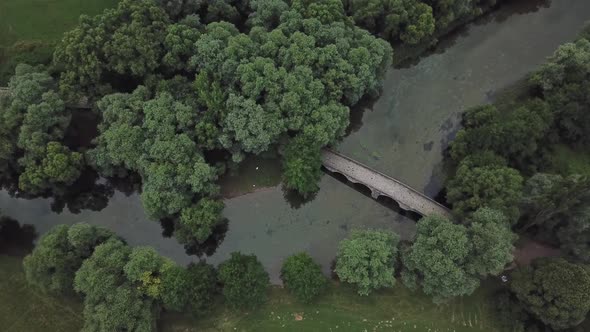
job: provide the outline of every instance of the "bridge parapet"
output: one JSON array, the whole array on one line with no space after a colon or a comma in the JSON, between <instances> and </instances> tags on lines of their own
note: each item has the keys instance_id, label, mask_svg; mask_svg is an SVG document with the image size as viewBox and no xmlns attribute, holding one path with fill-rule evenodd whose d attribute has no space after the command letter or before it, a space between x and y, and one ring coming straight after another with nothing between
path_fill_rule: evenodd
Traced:
<instances>
[{"instance_id":1,"label":"bridge parapet","mask_svg":"<svg viewBox=\"0 0 590 332\"><path fill-rule=\"evenodd\" d=\"M344 175L350 182L363 184L371 190L371 196L375 199L382 195L389 197L397 202L402 209L415 212L423 216L436 214L450 218L452 217L450 210L427 196L400 181L388 176L354 160L336 152L325 148L322 152L322 163L327 170Z\"/></svg>"}]
</instances>

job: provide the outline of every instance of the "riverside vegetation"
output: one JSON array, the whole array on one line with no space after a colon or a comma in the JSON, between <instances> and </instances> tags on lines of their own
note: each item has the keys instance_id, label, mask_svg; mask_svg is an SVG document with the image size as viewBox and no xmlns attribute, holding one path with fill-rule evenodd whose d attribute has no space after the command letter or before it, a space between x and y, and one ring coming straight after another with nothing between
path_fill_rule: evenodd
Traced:
<instances>
[{"instance_id":1,"label":"riverside vegetation","mask_svg":"<svg viewBox=\"0 0 590 332\"><path fill-rule=\"evenodd\" d=\"M0 178L4 186L22 195L60 197L90 168L106 178L139 178L143 205L152 219L173 219L175 236L183 243L204 242L223 218L217 178L249 154L274 153L282 157L285 185L307 197L316 191L320 173L319 150L341 138L349 122L349 108L364 97L377 94L383 74L392 62L392 44L420 44L456 23L482 13L496 1L339 1L175 1L126 0L94 17L83 16L75 29L65 34L56 48L51 66L18 65L0 102ZM452 173L447 184L447 200L453 206L454 221L431 215L420 220L413 243L400 242L396 234L375 230L357 230L339 245L335 271L341 282L353 284L360 296L386 287L404 293L395 283L398 274L406 288L420 291L438 304L451 303L458 297L472 295L487 276L498 276L511 261L518 232L560 245L566 257L540 260L514 271L509 288L498 295L500 320L510 330L560 330L580 326L590 309L590 269L588 265L588 203L590 192L588 174L571 172L568 159L587 158L589 121L586 93L590 71L590 43L584 34L577 42L563 45L542 69L532 75L523 94L512 100L468 110L463 119L464 128L450 147L449 160ZM255 256L236 253L217 268L201 263L181 267L147 247L132 248L109 230L83 224L56 227L42 237L33 252L23 260L27 282L48 294L82 296L84 331L154 331L160 313L187 312L199 317L220 297L231 308L261 312L268 295L268 276ZM303 302L322 301L323 295L337 298L340 291L326 281L310 258L301 253L287 259L281 273L286 289ZM96 138L73 144L71 130L80 111L98 119ZM71 106L85 97L93 109L83 112ZM273 289L271 300L285 296Z\"/></svg>"}]
</instances>

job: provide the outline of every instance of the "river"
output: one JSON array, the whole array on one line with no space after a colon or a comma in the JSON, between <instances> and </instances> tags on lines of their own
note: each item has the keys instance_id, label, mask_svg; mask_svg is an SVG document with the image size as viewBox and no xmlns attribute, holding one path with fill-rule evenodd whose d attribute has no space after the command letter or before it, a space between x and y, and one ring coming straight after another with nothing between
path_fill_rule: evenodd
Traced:
<instances>
[{"instance_id":1,"label":"river","mask_svg":"<svg viewBox=\"0 0 590 332\"><path fill-rule=\"evenodd\" d=\"M549 6L535 7L540 1L515 1L496 12L470 25L442 41L436 51L409 68L389 70L385 79L382 96L359 115L355 130L337 146L337 150L432 196L441 189L443 178L441 169L442 153L459 126L461 112L467 108L490 101L496 92L508 86L539 66L560 44L574 39L590 16L590 3L586 0L552 1ZM412 238L416 222L392 209L386 203L372 200L366 194L330 175L323 175L318 195L312 200L299 206L286 199L280 186L270 188L226 200L225 215L230 223L222 242L208 261L218 263L228 258L232 250L256 254L269 273L273 282L278 282L281 263L286 256L301 251L308 251L328 272L339 242L353 228L377 228L394 230L404 238ZM117 191L102 211L82 211L75 215L66 209L60 214L52 212L49 199L16 199L3 190L0 194L0 208L3 214L33 225L41 235L56 224L71 224L82 221L111 228L133 245L147 245L155 247L161 254L184 264L200 258L187 254L184 247L173 238L163 237L160 223L147 219L137 194L127 195Z\"/></svg>"}]
</instances>

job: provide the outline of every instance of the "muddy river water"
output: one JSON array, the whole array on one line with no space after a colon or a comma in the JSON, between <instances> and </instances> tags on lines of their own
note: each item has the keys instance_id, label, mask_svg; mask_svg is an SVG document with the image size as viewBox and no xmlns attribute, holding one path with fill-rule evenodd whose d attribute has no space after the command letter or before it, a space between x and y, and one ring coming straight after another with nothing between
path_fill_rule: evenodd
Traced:
<instances>
[{"instance_id":1,"label":"muddy river water","mask_svg":"<svg viewBox=\"0 0 590 332\"><path fill-rule=\"evenodd\" d=\"M492 100L494 93L508 86L539 66L560 44L574 39L590 16L590 2L586 0L554 0L551 4L540 5L541 1L515 1L444 40L435 52L408 68L391 70L387 73L381 98L363 111L355 130L335 148L341 152L433 196L441 189L443 178L441 170L442 152L459 126L461 112L467 108ZM324 174L317 197L302 205L294 204L285 198L280 185L260 191L226 200L225 216L230 221L224 239L208 261L217 263L227 258L233 250L256 254L270 274L273 282L277 282L281 263L286 256L301 251L308 251L328 272L339 242L353 228L381 228L394 230L407 239L414 233L415 221L397 212L386 204L371 199L361 190L345 184L336 177ZM0 191L0 208L4 214L34 226L40 235L59 223L71 224L82 221L111 228L133 245L152 245L162 254L184 264L200 258L186 254L184 247L173 238L163 237L160 223L147 219L137 194L127 195L117 191L102 211L82 211L76 215L65 209L60 215L51 211L49 199L18 199Z\"/></svg>"}]
</instances>

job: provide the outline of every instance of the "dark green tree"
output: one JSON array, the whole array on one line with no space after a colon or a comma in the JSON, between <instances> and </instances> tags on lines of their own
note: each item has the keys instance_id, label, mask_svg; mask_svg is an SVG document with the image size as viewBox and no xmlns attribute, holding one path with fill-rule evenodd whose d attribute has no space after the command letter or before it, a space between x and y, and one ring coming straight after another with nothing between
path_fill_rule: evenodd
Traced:
<instances>
[{"instance_id":1,"label":"dark green tree","mask_svg":"<svg viewBox=\"0 0 590 332\"><path fill-rule=\"evenodd\" d=\"M575 213L570 213L560 221L557 233L557 237L560 243L560 248L575 258L587 264L590 263L590 209L586 206L575 211Z\"/></svg>"},{"instance_id":2,"label":"dark green tree","mask_svg":"<svg viewBox=\"0 0 590 332\"><path fill-rule=\"evenodd\" d=\"M283 158L284 185L288 188L296 191L306 197L314 193L319 189L318 182L322 175L321 168L321 152L319 146L313 142L308 140L303 137L299 137L290 141L285 148Z\"/></svg>"},{"instance_id":3,"label":"dark green tree","mask_svg":"<svg viewBox=\"0 0 590 332\"><path fill-rule=\"evenodd\" d=\"M583 321L590 309L590 272L588 266L572 264L561 258L546 258L533 261L532 265L520 268L513 273L510 289L523 304L525 309L546 324L555 329L564 329L576 326Z\"/></svg>"},{"instance_id":4,"label":"dark green tree","mask_svg":"<svg viewBox=\"0 0 590 332\"><path fill-rule=\"evenodd\" d=\"M524 187L522 199L522 209L525 222L522 227L525 229L535 225L542 226L550 230L556 226L561 221L576 213L580 208L590 203L590 179L584 176L576 175L572 175L565 177L559 175L538 173L528 179Z\"/></svg>"},{"instance_id":5,"label":"dark green tree","mask_svg":"<svg viewBox=\"0 0 590 332\"><path fill-rule=\"evenodd\" d=\"M403 266L402 279L405 285L411 289L422 288L425 294L432 296L435 303L444 302L454 297L471 294L479 285L481 279L489 275L498 275L512 259L513 243L517 238L505 224L497 224L491 220L496 218L485 218L483 214L492 215L492 211L478 211L473 219L482 220L487 219L491 222L484 223L474 222L469 228L462 225L454 224L448 219L436 215L425 217L419 221L415 241L402 255Z\"/></svg>"},{"instance_id":6,"label":"dark green tree","mask_svg":"<svg viewBox=\"0 0 590 332\"><path fill-rule=\"evenodd\" d=\"M105 10L102 14L92 17L81 15L79 26L66 34L56 49L54 57L55 64L65 70L61 73L60 90L69 100L75 100L84 95L95 96L103 94L109 90L110 83L106 77L113 74L140 79L151 73L160 66L165 53L164 44L170 19L162 7L152 0L121 0L116 8Z\"/></svg>"},{"instance_id":7,"label":"dark green tree","mask_svg":"<svg viewBox=\"0 0 590 332\"><path fill-rule=\"evenodd\" d=\"M486 164L480 163L488 158L481 159L481 156L471 156L462 160L454 176L449 182L447 186L447 199L449 203L453 205L453 212L460 218L468 218L473 212L482 207L488 207L501 211L513 222L517 221L519 214L518 204L522 193L523 179L517 170L502 165L497 163L490 163Z\"/></svg>"},{"instance_id":8,"label":"dark green tree","mask_svg":"<svg viewBox=\"0 0 590 332\"><path fill-rule=\"evenodd\" d=\"M164 308L180 312L189 311L195 313L201 313L209 309L216 286L216 272L214 267L203 262L195 264L190 264L186 269L176 265L168 266L162 271L161 284L161 297Z\"/></svg>"},{"instance_id":9,"label":"dark green tree","mask_svg":"<svg viewBox=\"0 0 590 332\"><path fill-rule=\"evenodd\" d=\"M305 303L311 302L324 291L327 285L327 279L322 273L320 265L315 262L307 253L300 253L288 257L284 262L281 271L281 278L286 288L299 300Z\"/></svg>"},{"instance_id":10,"label":"dark green tree","mask_svg":"<svg viewBox=\"0 0 590 332\"><path fill-rule=\"evenodd\" d=\"M219 279L223 286L222 294L229 305L235 308L247 309L251 309L260 305L266 301L267 295L267 289L269 285L269 277L263 266L254 255L245 255L238 252L234 252L229 259L219 265L218 271Z\"/></svg>"},{"instance_id":11,"label":"dark green tree","mask_svg":"<svg viewBox=\"0 0 590 332\"><path fill-rule=\"evenodd\" d=\"M525 168L531 164L531 160L538 152L539 142L547 136L552 123L552 115L547 104L540 100L536 99L527 102L513 110L502 112L495 107L489 105L472 108L463 115L463 121L464 129L459 131L451 146L451 155L456 162L470 155L484 151L490 151L505 158L512 167Z\"/></svg>"},{"instance_id":12,"label":"dark green tree","mask_svg":"<svg viewBox=\"0 0 590 332\"><path fill-rule=\"evenodd\" d=\"M588 92L590 88L590 41L582 38L576 42L562 45L542 68L532 76L531 82L540 88L545 99L550 104L558 125L561 136L570 142L588 144L590 140L587 134L590 130L590 101Z\"/></svg>"},{"instance_id":13,"label":"dark green tree","mask_svg":"<svg viewBox=\"0 0 590 332\"><path fill-rule=\"evenodd\" d=\"M91 257L85 260L76 274L74 281L74 287L76 291L84 295L84 331L153 331L157 312L156 303L151 297L143 295L145 290L129 281L125 275L125 266L129 261L132 249L118 239L111 239L96 247Z\"/></svg>"},{"instance_id":14,"label":"dark green tree","mask_svg":"<svg viewBox=\"0 0 590 332\"><path fill-rule=\"evenodd\" d=\"M56 226L43 236L31 254L25 257L23 263L26 278L29 283L38 287L43 291L61 294L72 293L74 276L84 261L92 255L95 247L111 238L115 237L113 233L103 228L93 226L82 223L71 226L63 225Z\"/></svg>"}]
</instances>

